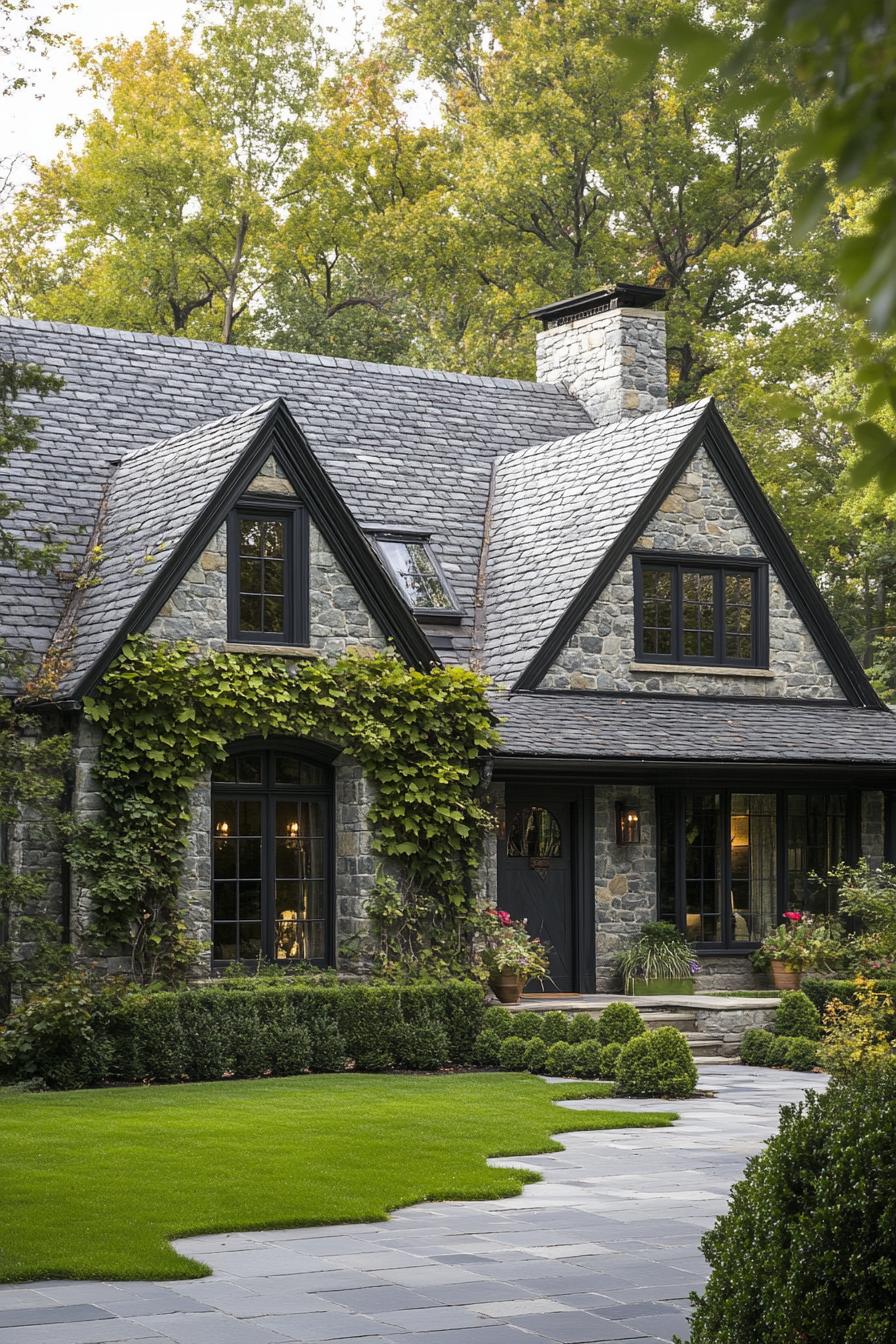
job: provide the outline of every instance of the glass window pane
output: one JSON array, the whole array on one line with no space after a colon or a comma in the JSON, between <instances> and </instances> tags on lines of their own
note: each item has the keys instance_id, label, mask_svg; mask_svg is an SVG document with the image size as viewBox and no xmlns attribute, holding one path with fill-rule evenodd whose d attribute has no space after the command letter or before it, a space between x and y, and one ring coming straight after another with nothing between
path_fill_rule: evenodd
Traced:
<instances>
[{"instance_id":1,"label":"glass window pane","mask_svg":"<svg viewBox=\"0 0 896 1344\"><path fill-rule=\"evenodd\" d=\"M777 917L777 811L775 795L733 793L731 797L730 837L732 937L734 943L759 943L775 924Z\"/></svg>"},{"instance_id":2,"label":"glass window pane","mask_svg":"<svg viewBox=\"0 0 896 1344\"><path fill-rule=\"evenodd\" d=\"M240 556L257 556L261 554L262 533L260 520L244 518L240 520Z\"/></svg>"},{"instance_id":3,"label":"glass window pane","mask_svg":"<svg viewBox=\"0 0 896 1344\"><path fill-rule=\"evenodd\" d=\"M241 595L239 602L239 627L241 631L259 633L263 632L263 615L262 598L258 596L251 596Z\"/></svg>"},{"instance_id":4,"label":"glass window pane","mask_svg":"<svg viewBox=\"0 0 896 1344\"><path fill-rule=\"evenodd\" d=\"M284 577L285 567L284 562L277 560L269 560L264 562L264 594L280 595L284 594Z\"/></svg>"},{"instance_id":5,"label":"glass window pane","mask_svg":"<svg viewBox=\"0 0 896 1344\"><path fill-rule=\"evenodd\" d=\"M304 787L325 786L328 780L328 773L325 768L295 756L277 755L274 762L274 783L280 785L300 785Z\"/></svg>"},{"instance_id":6,"label":"glass window pane","mask_svg":"<svg viewBox=\"0 0 896 1344\"><path fill-rule=\"evenodd\" d=\"M262 809L260 800L254 799L250 800L239 800L239 834L243 837L260 836L262 832Z\"/></svg>"},{"instance_id":7,"label":"glass window pane","mask_svg":"<svg viewBox=\"0 0 896 1344\"><path fill-rule=\"evenodd\" d=\"M239 935L240 957L244 959L257 959L261 954L261 923L240 923L239 928Z\"/></svg>"},{"instance_id":8,"label":"glass window pane","mask_svg":"<svg viewBox=\"0 0 896 1344\"><path fill-rule=\"evenodd\" d=\"M237 925L233 923L216 923L213 928L213 955L216 960L234 960L238 957Z\"/></svg>"},{"instance_id":9,"label":"glass window pane","mask_svg":"<svg viewBox=\"0 0 896 1344\"><path fill-rule=\"evenodd\" d=\"M821 914L834 914L837 908L837 883L829 875L832 868L845 859L846 841L846 794L805 793L787 796L787 878L786 907Z\"/></svg>"},{"instance_id":10,"label":"glass window pane","mask_svg":"<svg viewBox=\"0 0 896 1344\"><path fill-rule=\"evenodd\" d=\"M249 919L256 920L261 919L261 881L240 881L239 886L239 917L241 921Z\"/></svg>"},{"instance_id":11,"label":"glass window pane","mask_svg":"<svg viewBox=\"0 0 896 1344\"><path fill-rule=\"evenodd\" d=\"M686 937L693 942L711 942L720 940L721 882L720 823L721 819L719 794L685 794L684 809Z\"/></svg>"},{"instance_id":12,"label":"glass window pane","mask_svg":"<svg viewBox=\"0 0 896 1344\"><path fill-rule=\"evenodd\" d=\"M260 783L262 779L262 758L260 754L241 754L236 758L237 764L237 775L239 783Z\"/></svg>"},{"instance_id":13,"label":"glass window pane","mask_svg":"<svg viewBox=\"0 0 896 1344\"><path fill-rule=\"evenodd\" d=\"M282 597L266 595L263 600L263 633L268 634L282 634L285 628L284 619L284 601Z\"/></svg>"},{"instance_id":14,"label":"glass window pane","mask_svg":"<svg viewBox=\"0 0 896 1344\"><path fill-rule=\"evenodd\" d=\"M658 915L660 920L677 924L676 883L675 801L672 795L665 793L657 793L658 851Z\"/></svg>"},{"instance_id":15,"label":"glass window pane","mask_svg":"<svg viewBox=\"0 0 896 1344\"><path fill-rule=\"evenodd\" d=\"M247 594L259 594L262 590L262 563L261 559L242 558L240 562L240 592Z\"/></svg>"},{"instance_id":16,"label":"glass window pane","mask_svg":"<svg viewBox=\"0 0 896 1344\"><path fill-rule=\"evenodd\" d=\"M508 857L559 857L561 853L561 835L559 823L549 810L539 806L532 806L518 811L514 814L508 832L507 851Z\"/></svg>"},{"instance_id":17,"label":"glass window pane","mask_svg":"<svg viewBox=\"0 0 896 1344\"><path fill-rule=\"evenodd\" d=\"M225 760L215 764L212 770L212 778L213 782L236 782L236 759L232 756L228 756Z\"/></svg>"},{"instance_id":18,"label":"glass window pane","mask_svg":"<svg viewBox=\"0 0 896 1344\"><path fill-rule=\"evenodd\" d=\"M248 839L238 841L239 851L238 858L240 879L261 878L261 839Z\"/></svg>"},{"instance_id":19,"label":"glass window pane","mask_svg":"<svg viewBox=\"0 0 896 1344\"><path fill-rule=\"evenodd\" d=\"M224 920L235 920L237 916L237 883L233 881L215 881L213 893L214 905L214 917L215 921Z\"/></svg>"},{"instance_id":20,"label":"glass window pane","mask_svg":"<svg viewBox=\"0 0 896 1344\"><path fill-rule=\"evenodd\" d=\"M234 839L225 840L216 836L213 843L213 874L216 879L228 879L237 877L237 843Z\"/></svg>"},{"instance_id":21,"label":"glass window pane","mask_svg":"<svg viewBox=\"0 0 896 1344\"><path fill-rule=\"evenodd\" d=\"M440 577L427 544L421 541L405 541L381 538L378 543L381 552L397 584L410 606L418 608L451 609L455 603Z\"/></svg>"},{"instance_id":22,"label":"glass window pane","mask_svg":"<svg viewBox=\"0 0 896 1344\"><path fill-rule=\"evenodd\" d=\"M217 839L224 839L235 836L237 832L237 805L235 800L227 799L216 799L213 806L213 831Z\"/></svg>"},{"instance_id":23,"label":"glass window pane","mask_svg":"<svg viewBox=\"0 0 896 1344\"><path fill-rule=\"evenodd\" d=\"M261 551L265 557L281 558L285 555L284 542L285 531L283 522L279 520L268 520L263 524L262 544Z\"/></svg>"}]
</instances>

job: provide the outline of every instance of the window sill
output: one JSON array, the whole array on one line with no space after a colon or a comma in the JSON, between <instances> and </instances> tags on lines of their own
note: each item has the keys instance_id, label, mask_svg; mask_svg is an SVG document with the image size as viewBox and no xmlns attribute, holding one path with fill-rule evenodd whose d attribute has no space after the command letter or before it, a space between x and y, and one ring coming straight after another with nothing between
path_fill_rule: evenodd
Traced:
<instances>
[{"instance_id":1,"label":"window sill","mask_svg":"<svg viewBox=\"0 0 896 1344\"><path fill-rule=\"evenodd\" d=\"M293 645L287 644L281 645L266 643L257 643L237 641L229 641L224 643L224 651L230 653L266 654L272 656L302 659L317 659L323 656L319 650L306 646Z\"/></svg>"},{"instance_id":2,"label":"window sill","mask_svg":"<svg viewBox=\"0 0 896 1344\"><path fill-rule=\"evenodd\" d=\"M630 663L630 671L635 672L661 674L693 674L705 676L736 678L742 677L756 679L773 680L775 674L768 669L749 667L736 667L725 665L715 665L680 663L635 662Z\"/></svg>"}]
</instances>

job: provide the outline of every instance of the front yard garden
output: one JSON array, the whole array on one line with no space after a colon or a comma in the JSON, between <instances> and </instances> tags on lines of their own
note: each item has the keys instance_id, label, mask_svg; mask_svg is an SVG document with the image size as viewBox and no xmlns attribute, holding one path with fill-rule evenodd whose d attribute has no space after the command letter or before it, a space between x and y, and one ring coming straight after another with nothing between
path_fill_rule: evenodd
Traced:
<instances>
[{"instance_id":1,"label":"front yard garden","mask_svg":"<svg viewBox=\"0 0 896 1344\"><path fill-rule=\"evenodd\" d=\"M486 1157L556 1151L563 1147L550 1136L568 1131L668 1124L673 1115L561 1109L552 1103L565 1097L605 1096L610 1089L594 1083L551 1086L534 1077L505 1074L457 1075L336 1075L30 1095L6 1091L0 1095L0 1186L4 1191L4 1215L0 1229L0 1280L13 1281L51 1277L119 1279L193 1278L207 1270L173 1251L168 1238L208 1232L385 1219L390 1209L429 1199L480 1199L514 1195L536 1177L528 1170L488 1167Z\"/></svg>"}]
</instances>

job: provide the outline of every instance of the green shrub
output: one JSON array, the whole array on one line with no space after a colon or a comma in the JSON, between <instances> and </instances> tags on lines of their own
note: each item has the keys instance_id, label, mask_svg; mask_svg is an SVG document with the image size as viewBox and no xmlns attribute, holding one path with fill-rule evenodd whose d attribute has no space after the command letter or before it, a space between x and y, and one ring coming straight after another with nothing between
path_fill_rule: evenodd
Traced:
<instances>
[{"instance_id":1,"label":"green shrub","mask_svg":"<svg viewBox=\"0 0 896 1344\"><path fill-rule=\"evenodd\" d=\"M819 1011L807 995L798 990L790 990L782 994L774 1016L774 1032L782 1036L796 1036L811 1039L819 1039L821 1035L821 1023Z\"/></svg>"},{"instance_id":2,"label":"green shrub","mask_svg":"<svg viewBox=\"0 0 896 1344\"><path fill-rule=\"evenodd\" d=\"M645 1032L646 1028L638 1011L633 1005L622 1002L613 1002L603 1009L597 1021L596 1039L604 1045L614 1042L623 1044Z\"/></svg>"},{"instance_id":3,"label":"green shrub","mask_svg":"<svg viewBox=\"0 0 896 1344\"><path fill-rule=\"evenodd\" d=\"M618 1059L616 1078L620 1094L629 1096L686 1097L692 1095L696 1085L697 1073L687 1041L683 1034L673 1027L663 1027L632 1038L625 1044Z\"/></svg>"},{"instance_id":4,"label":"green shrub","mask_svg":"<svg viewBox=\"0 0 896 1344\"><path fill-rule=\"evenodd\" d=\"M543 1074L546 1069L548 1047L544 1041L536 1036L527 1041L523 1057L524 1061L524 1067L532 1073Z\"/></svg>"},{"instance_id":5,"label":"green shrub","mask_svg":"<svg viewBox=\"0 0 896 1344\"><path fill-rule=\"evenodd\" d=\"M520 1036L512 1035L502 1040L499 1051L499 1061L501 1069L513 1071L522 1071L526 1069L525 1056L526 1047L530 1042L525 1038Z\"/></svg>"},{"instance_id":6,"label":"green shrub","mask_svg":"<svg viewBox=\"0 0 896 1344\"><path fill-rule=\"evenodd\" d=\"M541 1037L541 1025L544 1016L525 1009L524 1011L511 1015L513 1020L512 1035L529 1039L533 1037Z\"/></svg>"},{"instance_id":7,"label":"green shrub","mask_svg":"<svg viewBox=\"0 0 896 1344\"><path fill-rule=\"evenodd\" d=\"M802 990L810 999L822 1016L827 1003L836 998L847 1005L856 1001L856 981L847 979L830 979L818 977L805 977L802 982ZM896 1001L896 978L881 977L873 979L874 988L880 992L888 994ZM896 1021L893 1022L891 1034L896 1035Z\"/></svg>"},{"instance_id":8,"label":"green shrub","mask_svg":"<svg viewBox=\"0 0 896 1344\"><path fill-rule=\"evenodd\" d=\"M599 1076L603 1079L614 1081L618 1067L618 1061L624 1047L621 1042L611 1042L601 1047L600 1065L601 1071Z\"/></svg>"},{"instance_id":9,"label":"green shrub","mask_svg":"<svg viewBox=\"0 0 896 1344\"><path fill-rule=\"evenodd\" d=\"M605 1047L601 1046L596 1040L587 1040L571 1045L574 1052L574 1073L576 1077L588 1079L602 1078L602 1058Z\"/></svg>"},{"instance_id":10,"label":"green shrub","mask_svg":"<svg viewBox=\"0 0 896 1344\"><path fill-rule=\"evenodd\" d=\"M784 1055L785 1067L794 1071L812 1071L818 1063L818 1055L819 1047L817 1041L802 1036L782 1036L777 1039L784 1042Z\"/></svg>"},{"instance_id":11,"label":"green shrub","mask_svg":"<svg viewBox=\"0 0 896 1344\"><path fill-rule=\"evenodd\" d=\"M484 1009L483 1028L492 1031L502 1039L509 1035L514 1034L514 1026L515 1016L505 1006L495 1005Z\"/></svg>"},{"instance_id":12,"label":"green shrub","mask_svg":"<svg viewBox=\"0 0 896 1344\"><path fill-rule=\"evenodd\" d=\"M574 1075L577 1047L563 1041L559 1041L548 1047L545 1065L545 1071L548 1075L555 1076L569 1077Z\"/></svg>"},{"instance_id":13,"label":"green shrub","mask_svg":"<svg viewBox=\"0 0 896 1344\"><path fill-rule=\"evenodd\" d=\"M810 1093L801 1104L783 1108L779 1132L750 1160L743 1177L734 1187L728 1211L703 1238L702 1246L712 1273L695 1307L690 1344L757 1341L768 1344L894 1344L893 1300L896 1281L896 1188L893 1177L893 1154L896 1149L896 1072L885 1070L831 1085L825 1094Z\"/></svg>"},{"instance_id":14,"label":"green shrub","mask_svg":"<svg viewBox=\"0 0 896 1344\"><path fill-rule=\"evenodd\" d=\"M570 1019L566 1014L558 1010L551 1010L541 1015L541 1019L539 1035L544 1042L549 1045L562 1041L568 1041Z\"/></svg>"},{"instance_id":15,"label":"green shrub","mask_svg":"<svg viewBox=\"0 0 896 1344\"><path fill-rule=\"evenodd\" d=\"M42 989L13 1011L0 1028L0 1075L5 1081L38 1083L51 1088L76 1088L96 1085L114 1072L115 1050L108 1029L109 1019L116 1006L111 994L96 990L82 974L71 971L55 985Z\"/></svg>"},{"instance_id":16,"label":"green shrub","mask_svg":"<svg viewBox=\"0 0 896 1344\"><path fill-rule=\"evenodd\" d=\"M586 1012L577 1012L572 1016L569 1026L567 1038L573 1044L597 1039L597 1021Z\"/></svg>"},{"instance_id":17,"label":"green shrub","mask_svg":"<svg viewBox=\"0 0 896 1344\"><path fill-rule=\"evenodd\" d=\"M772 1035L766 1053L765 1066L773 1068L786 1068L788 1038Z\"/></svg>"},{"instance_id":18,"label":"green shrub","mask_svg":"<svg viewBox=\"0 0 896 1344\"><path fill-rule=\"evenodd\" d=\"M398 1067L411 1070L437 1070L446 1066L449 1061L450 1052L447 1034L435 1023L431 1022L405 1023L397 1029L395 1044L395 1059Z\"/></svg>"},{"instance_id":19,"label":"green shrub","mask_svg":"<svg viewBox=\"0 0 896 1344\"><path fill-rule=\"evenodd\" d=\"M767 1065L770 1045L775 1038L771 1032L762 1028L749 1028L743 1035L740 1046L740 1057L743 1064L748 1066L763 1067Z\"/></svg>"},{"instance_id":20,"label":"green shrub","mask_svg":"<svg viewBox=\"0 0 896 1344\"><path fill-rule=\"evenodd\" d=\"M474 1062L479 1065L485 1067L497 1066L500 1061L500 1049L503 1038L493 1029L486 1027L477 1037L474 1050Z\"/></svg>"}]
</instances>

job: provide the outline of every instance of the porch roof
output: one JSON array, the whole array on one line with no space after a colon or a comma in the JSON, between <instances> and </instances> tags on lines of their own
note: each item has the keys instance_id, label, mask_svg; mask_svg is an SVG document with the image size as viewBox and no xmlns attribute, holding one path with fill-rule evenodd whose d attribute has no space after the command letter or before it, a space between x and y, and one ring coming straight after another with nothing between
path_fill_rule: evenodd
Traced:
<instances>
[{"instance_id":1,"label":"porch roof","mask_svg":"<svg viewBox=\"0 0 896 1344\"><path fill-rule=\"evenodd\" d=\"M492 695L492 706L499 719L500 743L498 758L527 757L603 762L764 763L839 766L845 769L892 768L896 786L896 714L888 710L850 707L840 702L789 702L779 699L733 699L635 695L536 692Z\"/></svg>"}]
</instances>

